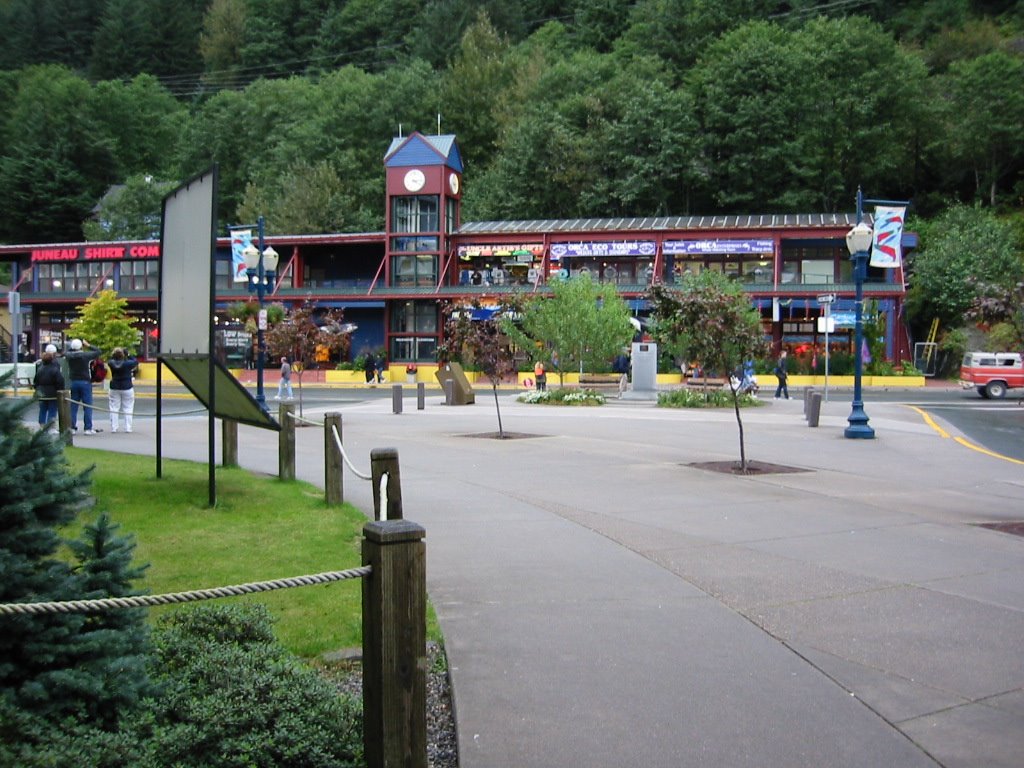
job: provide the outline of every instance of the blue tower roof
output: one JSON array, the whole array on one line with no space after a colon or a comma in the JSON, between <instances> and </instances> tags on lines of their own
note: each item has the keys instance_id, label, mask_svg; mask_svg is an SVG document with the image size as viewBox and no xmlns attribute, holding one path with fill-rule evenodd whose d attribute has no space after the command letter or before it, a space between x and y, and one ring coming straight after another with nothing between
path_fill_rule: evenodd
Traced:
<instances>
[{"instance_id":1,"label":"blue tower roof","mask_svg":"<svg viewBox=\"0 0 1024 768\"><path fill-rule=\"evenodd\" d=\"M401 167L445 165L461 173L463 169L460 153L454 135L436 135L426 136L414 131L408 137L397 137L393 139L384 159L385 167Z\"/></svg>"}]
</instances>

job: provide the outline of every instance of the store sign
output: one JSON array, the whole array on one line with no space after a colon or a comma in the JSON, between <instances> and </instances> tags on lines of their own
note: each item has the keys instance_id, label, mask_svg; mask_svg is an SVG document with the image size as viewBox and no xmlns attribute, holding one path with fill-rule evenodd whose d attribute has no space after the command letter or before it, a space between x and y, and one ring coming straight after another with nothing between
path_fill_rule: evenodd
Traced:
<instances>
[{"instance_id":1,"label":"store sign","mask_svg":"<svg viewBox=\"0 0 1024 768\"><path fill-rule=\"evenodd\" d=\"M654 256L656 252L656 243L652 241L606 241L567 243L555 243L551 245L551 258L556 260L567 257L619 257Z\"/></svg>"},{"instance_id":2,"label":"store sign","mask_svg":"<svg viewBox=\"0 0 1024 768\"><path fill-rule=\"evenodd\" d=\"M663 252L667 255L693 255L716 254L730 254L735 255L773 253L775 244L769 239L759 239L757 240L675 240L665 241L663 245Z\"/></svg>"},{"instance_id":3,"label":"store sign","mask_svg":"<svg viewBox=\"0 0 1024 768\"><path fill-rule=\"evenodd\" d=\"M135 244L134 245L102 246L88 246L77 248L49 248L33 249L30 253L30 259L32 263L76 261L82 260L91 261L95 260L116 261L131 259L157 259L160 255L160 244Z\"/></svg>"},{"instance_id":4,"label":"store sign","mask_svg":"<svg viewBox=\"0 0 1024 768\"><path fill-rule=\"evenodd\" d=\"M544 248L542 244L536 242L531 244L496 244L474 245L459 245L458 250L458 255L461 260L469 260L475 257L514 257L522 263L527 263L535 257L542 257Z\"/></svg>"}]
</instances>

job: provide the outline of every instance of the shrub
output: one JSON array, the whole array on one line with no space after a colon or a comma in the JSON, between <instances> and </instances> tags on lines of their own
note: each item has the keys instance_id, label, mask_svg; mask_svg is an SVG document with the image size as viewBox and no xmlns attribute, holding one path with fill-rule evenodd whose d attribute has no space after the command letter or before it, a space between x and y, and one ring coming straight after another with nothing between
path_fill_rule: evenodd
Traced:
<instances>
[{"instance_id":1,"label":"shrub","mask_svg":"<svg viewBox=\"0 0 1024 768\"><path fill-rule=\"evenodd\" d=\"M274 640L269 613L261 604L246 603L223 606L202 607L172 614L161 622L153 637L156 649L153 676L162 686L162 694L152 702L152 710L137 723L147 754L146 766L201 765L212 767L297 765L310 766L354 766L362 764L361 705L357 700L339 693L326 679L303 665Z\"/></svg>"}]
</instances>

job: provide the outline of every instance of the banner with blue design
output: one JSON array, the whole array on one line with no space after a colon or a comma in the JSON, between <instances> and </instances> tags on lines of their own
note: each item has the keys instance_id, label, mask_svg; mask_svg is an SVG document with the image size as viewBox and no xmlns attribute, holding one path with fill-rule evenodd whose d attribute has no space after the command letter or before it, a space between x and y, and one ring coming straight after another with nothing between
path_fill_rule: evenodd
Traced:
<instances>
[{"instance_id":1,"label":"banner with blue design","mask_svg":"<svg viewBox=\"0 0 1024 768\"><path fill-rule=\"evenodd\" d=\"M901 264L901 243L906 207L877 206L875 210L872 248L869 262L871 266L885 268L898 268Z\"/></svg>"}]
</instances>

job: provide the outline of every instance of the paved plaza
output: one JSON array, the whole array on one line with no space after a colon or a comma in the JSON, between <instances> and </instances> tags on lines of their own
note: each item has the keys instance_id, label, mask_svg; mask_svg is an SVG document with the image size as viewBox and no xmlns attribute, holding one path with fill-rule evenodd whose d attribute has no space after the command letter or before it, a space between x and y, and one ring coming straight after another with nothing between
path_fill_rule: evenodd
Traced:
<instances>
[{"instance_id":1,"label":"paved plaza","mask_svg":"<svg viewBox=\"0 0 1024 768\"><path fill-rule=\"evenodd\" d=\"M743 411L748 459L790 466L795 472L740 477L696 468L693 463L738 459L738 433L732 411L660 410L650 403L614 401L601 408L529 407L501 394L503 427L521 438L502 441L480 436L498 430L493 397L484 389L473 406L449 407L431 392L422 411L408 398L400 415L386 399L304 410L307 419L341 411L346 452L366 472L371 448L393 447L399 450L405 517L426 527L428 589L446 637L463 768L723 766L742 767L1024 766L1024 539L975 524L1024 520L1024 466L974 451L929 424L915 410L896 404L868 404L875 441L844 440L848 401L825 403L819 429L807 428L799 399ZM165 419L164 456L206 460L206 417ZM276 470L276 434L241 426L239 440L243 465L263 472ZM77 445L140 453L154 452L154 422L137 418L136 432L79 439ZM312 427L297 431L299 477L322 486L323 432ZM346 473L345 498L372 511L370 484Z\"/></svg>"}]
</instances>

